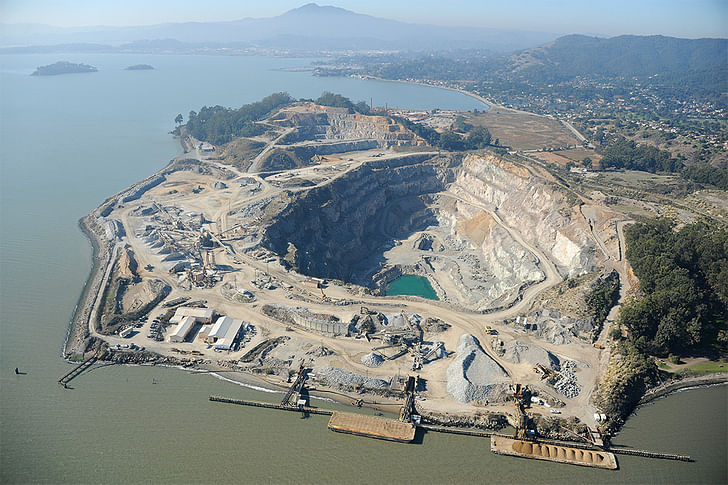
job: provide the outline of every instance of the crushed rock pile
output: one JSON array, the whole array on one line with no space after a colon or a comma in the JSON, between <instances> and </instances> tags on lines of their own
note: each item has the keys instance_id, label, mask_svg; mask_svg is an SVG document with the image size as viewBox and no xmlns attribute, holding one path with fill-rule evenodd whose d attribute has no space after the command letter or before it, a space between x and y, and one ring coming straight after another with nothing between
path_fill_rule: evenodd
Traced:
<instances>
[{"instance_id":1,"label":"crushed rock pile","mask_svg":"<svg viewBox=\"0 0 728 485\"><path fill-rule=\"evenodd\" d=\"M562 315L559 311L549 308L533 312L528 314L528 323L532 331L545 340L550 343L560 345L568 344L579 338L586 339L590 338L595 326L593 317L577 319Z\"/></svg>"},{"instance_id":2,"label":"crushed rock pile","mask_svg":"<svg viewBox=\"0 0 728 485\"><path fill-rule=\"evenodd\" d=\"M448 368L446 373L447 381L447 391L461 403L468 403L476 401L496 400L506 395L508 391L510 380L508 375L504 369L487 354L483 351L477 339L469 334L465 334L460 337L457 348L457 356Z\"/></svg>"},{"instance_id":3,"label":"crushed rock pile","mask_svg":"<svg viewBox=\"0 0 728 485\"><path fill-rule=\"evenodd\" d=\"M380 355L373 352L365 355L361 358L361 363L368 367L378 367L384 362L384 358Z\"/></svg>"},{"instance_id":4,"label":"crushed rock pile","mask_svg":"<svg viewBox=\"0 0 728 485\"><path fill-rule=\"evenodd\" d=\"M319 345L308 351L307 350L306 355L312 355L316 357L324 357L335 354L335 352L322 345Z\"/></svg>"},{"instance_id":5,"label":"crushed rock pile","mask_svg":"<svg viewBox=\"0 0 728 485\"><path fill-rule=\"evenodd\" d=\"M529 344L516 340L505 343L504 350L503 359L513 363L526 363L533 366L540 364L545 367L557 370L559 369L559 359L554 354L535 344Z\"/></svg>"},{"instance_id":6,"label":"crushed rock pile","mask_svg":"<svg viewBox=\"0 0 728 485\"><path fill-rule=\"evenodd\" d=\"M345 389L357 388L378 389L384 389L389 386L388 382L382 379L372 378L367 377L335 367L327 367L317 371L318 376L320 380L324 380L329 385Z\"/></svg>"},{"instance_id":7,"label":"crushed rock pile","mask_svg":"<svg viewBox=\"0 0 728 485\"><path fill-rule=\"evenodd\" d=\"M437 318L428 317L422 326L422 329L426 332L434 333L438 333L443 332L450 328L450 325Z\"/></svg>"},{"instance_id":8,"label":"crushed rock pile","mask_svg":"<svg viewBox=\"0 0 728 485\"><path fill-rule=\"evenodd\" d=\"M573 361L564 361L559 378L553 387L559 392L568 398L576 398L580 393L581 389L575 374L577 363Z\"/></svg>"}]
</instances>

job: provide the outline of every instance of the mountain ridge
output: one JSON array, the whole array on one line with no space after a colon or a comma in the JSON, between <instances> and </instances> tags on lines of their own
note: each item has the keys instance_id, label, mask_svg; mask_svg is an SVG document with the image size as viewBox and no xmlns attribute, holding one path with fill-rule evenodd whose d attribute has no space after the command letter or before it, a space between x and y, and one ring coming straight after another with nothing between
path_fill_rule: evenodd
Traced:
<instances>
[{"instance_id":1,"label":"mountain ridge","mask_svg":"<svg viewBox=\"0 0 728 485\"><path fill-rule=\"evenodd\" d=\"M172 39L186 43L248 43L251 47L261 44L284 49L297 49L297 42L285 39L319 39L314 45L321 49L331 48L331 40L371 38L368 42L359 42L358 50L424 50L441 48L443 44L455 48L478 48L501 52L508 52L538 45L556 38L559 34L527 31L466 27L452 27L411 23L363 14L338 7L309 3L272 17L256 18L248 17L231 21L165 23L150 25L122 27L96 26L74 27L59 27L36 24L0 24L0 46L9 47L56 44L99 43L117 45L143 40Z\"/></svg>"}]
</instances>

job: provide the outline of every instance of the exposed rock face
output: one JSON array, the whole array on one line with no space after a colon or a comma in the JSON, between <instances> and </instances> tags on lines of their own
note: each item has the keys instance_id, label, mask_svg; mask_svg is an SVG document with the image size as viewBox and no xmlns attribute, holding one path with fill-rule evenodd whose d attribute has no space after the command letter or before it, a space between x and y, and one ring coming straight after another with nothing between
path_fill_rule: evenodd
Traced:
<instances>
[{"instance_id":1,"label":"exposed rock face","mask_svg":"<svg viewBox=\"0 0 728 485\"><path fill-rule=\"evenodd\" d=\"M274 207L266 213L271 220L263 235L263 245L280 255L298 271L307 275L351 281L366 285L370 283L366 278L374 264L368 257L382 255L382 246L392 240L391 236L405 237L414 229L434 220L434 216L421 196L444 190L446 182L453 176L448 164L436 159L420 163L424 157L420 155L385 161L380 164L363 165L328 185L290 196L287 200L278 199L276 205L284 207L278 213Z\"/></svg>"},{"instance_id":2,"label":"exposed rock face","mask_svg":"<svg viewBox=\"0 0 728 485\"><path fill-rule=\"evenodd\" d=\"M477 339L469 334L465 334L460 337L457 348L457 356L447 369L447 391L461 403L469 403L473 401L481 401L497 399L507 392L510 380L508 375L504 369L487 354L483 351Z\"/></svg>"},{"instance_id":3,"label":"exposed rock face","mask_svg":"<svg viewBox=\"0 0 728 485\"><path fill-rule=\"evenodd\" d=\"M589 317L578 319L562 315L559 311L552 309L545 309L543 310L535 311L528 314L528 322L532 331L548 342L555 344L568 344L578 338L585 339L590 339L594 330L595 324L593 317Z\"/></svg>"},{"instance_id":4,"label":"exposed rock face","mask_svg":"<svg viewBox=\"0 0 728 485\"><path fill-rule=\"evenodd\" d=\"M466 200L483 205L495 212L511 227L517 228L525 240L533 243L549 255L564 274L573 275L586 273L592 265L594 252L593 244L583 223L577 220L574 209L567 203L566 195L554 190L543 181L531 176L528 171L491 155L481 156L470 155L465 159L451 191Z\"/></svg>"},{"instance_id":5,"label":"exposed rock face","mask_svg":"<svg viewBox=\"0 0 728 485\"><path fill-rule=\"evenodd\" d=\"M375 146L386 148L392 146L415 145L425 145L426 142L399 123L387 117L363 115L358 113L350 113L344 108L336 108L310 104L306 105L298 105L281 113L283 119L279 122L284 126L295 126L296 130L282 139L280 144L290 144L313 140L324 141L349 140L371 140Z\"/></svg>"},{"instance_id":6,"label":"exposed rock face","mask_svg":"<svg viewBox=\"0 0 728 485\"><path fill-rule=\"evenodd\" d=\"M594 252L587 223L561 192L518 166L491 155L469 155L462 162L452 155L448 158L410 155L367 163L336 178L329 184L276 197L265 210L261 244L277 254L296 271L311 276L348 281L382 292L388 283L402 274L417 274L427 277L441 300L472 310L487 311L512 305L524 289L545 279L541 258L545 255L563 275L579 274L591 269Z\"/></svg>"}]
</instances>

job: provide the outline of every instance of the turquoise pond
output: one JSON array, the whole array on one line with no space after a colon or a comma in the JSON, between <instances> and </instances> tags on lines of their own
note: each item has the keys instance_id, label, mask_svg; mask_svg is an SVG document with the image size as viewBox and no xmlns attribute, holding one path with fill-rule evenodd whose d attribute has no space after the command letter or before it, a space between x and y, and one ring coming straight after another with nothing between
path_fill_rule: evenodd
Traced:
<instances>
[{"instance_id":1,"label":"turquoise pond","mask_svg":"<svg viewBox=\"0 0 728 485\"><path fill-rule=\"evenodd\" d=\"M395 295L412 295L434 300L439 300L436 293L427 278L421 276L411 275L403 275L387 285L386 294L390 296Z\"/></svg>"}]
</instances>

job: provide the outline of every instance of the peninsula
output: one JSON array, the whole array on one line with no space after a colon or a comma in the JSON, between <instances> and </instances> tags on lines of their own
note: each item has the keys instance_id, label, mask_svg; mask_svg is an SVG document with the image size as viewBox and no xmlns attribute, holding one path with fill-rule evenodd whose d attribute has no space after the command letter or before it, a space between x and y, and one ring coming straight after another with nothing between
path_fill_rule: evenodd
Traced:
<instances>
[{"instance_id":1,"label":"peninsula","mask_svg":"<svg viewBox=\"0 0 728 485\"><path fill-rule=\"evenodd\" d=\"M520 431L550 439L570 439L573 432L594 438L617 430L645 390L618 387L654 370L623 350L628 347L614 316L623 300L636 292L638 282L624 254L626 225L633 223L627 201L619 205L629 210L609 207L599 190L575 191L566 174L517 153L530 138L544 137L574 148L578 143L570 129L549 119L499 108L493 113L433 112L375 109L327 92L315 101L296 101L283 92L239 108L203 108L175 130L186 152L155 174L111 197L80 222L94 246L94 267L72 322L64 353L71 359L98 358L119 363L151 363L232 371L225 374L284 388L305 368L311 370L313 392L350 402L373 403L385 410L401 404L409 372L419 376L414 407L424 423L498 429L510 423ZM426 279L437 298L387 294L388 284L408 275ZM485 123L498 127L500 140L494 144ZM640 212L652 210L642 202Z\"/></svg>"},{"instance_id":2,"label":"peninsula","mask_svg":"<svg viewBox=\"0 0 728 485\"><path fill-rule=\"evenodd\" d=\"M53 64L38 67L30 76L46 76L66 74L96 72L99 70L95 67L90 65L79 63L73 63L65 61L60 61Z\"/></svg>"}]
</instances>

